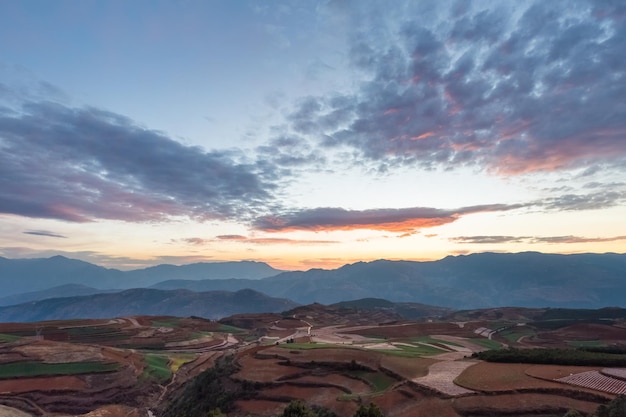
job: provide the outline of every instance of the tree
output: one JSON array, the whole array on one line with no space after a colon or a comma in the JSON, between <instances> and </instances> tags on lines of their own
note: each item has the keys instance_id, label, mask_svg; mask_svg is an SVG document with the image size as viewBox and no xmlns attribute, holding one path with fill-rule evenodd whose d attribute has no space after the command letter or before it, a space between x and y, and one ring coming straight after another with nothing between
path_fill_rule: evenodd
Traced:
<instances>
[{"instance_id":1,"label":"tree","mask_svg":"<svg viewBox=\"0 0 626 417\"><path fill-rule=\"evenodd\" d=\"M317 417L315 412L314 412L305 404L301 400L297 400L289 403L283 412L282 417Z\"/></svg>"},{"instance_id":2,"label":"tree","mask_svg":"<svg viewBox=\"0 0 626 417\"><path fill-rule=\"evenodd\" d=\"M595 415L598 417L626 417L626 398L624 395L620 395L609 402L608 404L599 406L597 410Z\"/></svg>"},{"instance_id":3,"label":"tree","mask_svg":"<svg viewBox=\"0 0 626 417\"><path fill-rule=\"evenodd\" d=\"M583 417L583 415L578 411L574 409L570 409L567 413L562 416L565 417Z\"/></svg>"},{"instance_id":4,"label":"tree","mask_svg":"<svg viewBox=\"0 0 626 417\"><path fill-rule=\"evenodd\" d=\"M207 417L228 417L224 414L223 414L219 408L215 408L217 409L213 409L208 412Z\"/></svg>"},{"instance_id":5,"label":"tree","mask_svg":"<svg viewBox=\"0 0 626 417\"><path fill-rule=\"evenodd\" d=\"M369 406L360 405L356 412L355 411L354 417L384 417L383 413L381 411L378 406L370 402Z\"/></svg>"}]
</instances>

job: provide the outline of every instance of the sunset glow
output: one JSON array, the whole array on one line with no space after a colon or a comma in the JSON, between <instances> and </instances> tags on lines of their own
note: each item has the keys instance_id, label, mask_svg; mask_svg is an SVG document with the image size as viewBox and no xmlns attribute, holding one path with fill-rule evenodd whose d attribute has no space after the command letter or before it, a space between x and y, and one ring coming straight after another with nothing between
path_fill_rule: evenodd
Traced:
<instances>
[{"instance_id":1,"label":"sunset glow","mask_svg":"<svg viewBox=\"0 0 626 417\"><path fill-rule=\"evenodd\" d=\"M0 6L0 257L31 258L60 254L113 268L129 269L164 263L180 264L201 261L257 260L285 269L334 268L347 263L379 259L425 260L466 253L539 251L555 253L626 252L626 13L620 2L473 1L315 2L137 2L52 2L41 8L37 2L3 2Z\"/></svg>"}]
</instances>

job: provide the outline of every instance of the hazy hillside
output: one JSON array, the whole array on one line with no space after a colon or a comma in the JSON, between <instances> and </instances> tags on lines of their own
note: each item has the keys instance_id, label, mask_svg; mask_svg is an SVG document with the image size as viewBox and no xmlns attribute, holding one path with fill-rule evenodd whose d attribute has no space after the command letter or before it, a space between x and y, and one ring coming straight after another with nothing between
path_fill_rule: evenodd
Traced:
<instances>
[{"instance_id":1,"label":"hazy hillside","mask_svg":"<svg viewBox=\"0 0 626 417\"><path fill-rule=\"evenodd\" d=\"M99 294L87 296L56 298L0 308L0 322L17 322L80 318L107 318L137 315L146 315L197 316L206 318L217 319L238 313L271 312L280 312L295 308L297 304L289 300L273 298L252 290L243 290L235 292L218 291L198 293L182 290L167 291L152 289L132 289L117 293Z\"/></svg>"},{"instance_id":2,"label":"hazy hillside","mask_svg":"<svg viewBox=\"0 0 626 417\"><path fill-rule=\"evenodd\" d=\"M43 290L17 294L12 295L0 298L0 306L5 306L26 303L32 301L42 300L51 298L79 296L96 294L104 292L117 292L114 290L99 290L95 288L79 284L66 284L63 285Z\"/></svg>"},{"instance_id":3,"label":"hazy hillside","mask_svg":"<svg viewBox=\"0 0 626 417\"><path fill-rule=\"evenodd\" d=\"M98 288L115 288L115 284L124 281L122 271L108 269L79 260L69 259L62 256L55 256L50 258L28 259L9 259L0 257L0 293L6 296L22 293L43 290L67 284L78 284Z\"/></svg>"},{"instance_id":4,"label":"hazy hillside","mask_svg":"<svg viewBox=\"0 0 626 417\"><path fill-rule=\"evenodd\" d=\"M452 257L430 262L392 261L383 260L346 265L335 270L324 270L316 269L304 272L287 272L255 282L244 280L206 281L166 283L168 288L176 287L208 290L212 289L233 290L244 288L252 288L274 296L288 298L302 304L317 302L324 304L363 298L382 298L396 302L412 302L449 307L457 309L505 306L544 307L598 308L608 306L623 306L625 302L622 295L626 293L626 254L592 254L558 255L528 252L515 254L486 253Z\"/></svg>"},{"instance_id":5,"label":"hazy hillside","mask_svg":"<svg viewBox=\"0 0 626 417\"><path fill-rule=\"evenodd\" d=\"M235 278L258 279L275 275L284 271L275 269L265 263L248 261L234 262L199 263L180 266L170 265L163 265L130 271L122 271L114 269L108 269L85 262L66 258L61 255L49 258L33 259L9 259L0 257L0 293L6 296L17 294L44 290L68 284L78 284L99 289L126 289L144 287L148 287L161 281L179 279L195 280L202 279L220 279Z\"/></svg>"},{"instance_id":6,"label":"hazy hillside","mask_svg":"<svg viewBox=\"0 0 626 417\"><path fill-rule=\"evenodd\" d=\"M194 280L217 279L229 279L233 278L254 280L274 276L285 271L273 268L264 262L247 261L233 262L199 263L178 266L172 265L160 265L143 269L128 271L124 273L127 279L132 282L134 287L147 287L159 282L169 280Z\"/></svg>"},{"instance_id":7,"label":"hazy hillside","mask_svg":"<svg viewBox=\"0 0 626 417\"><path fill-rule=\"evenodd\" d=\"M321 303L331 304L343 301L367 298L381 298L395 302L419 303L461 309L507 306L536 307L595 308L626 305L623 296L626 292L626 254L590 254L558 255L527 252L515 254L488 253L449 257L433 262L387 261L360 262L332 270L313 269L305 272L287 272L261 279L241 279L246 273L259 276L277 271L265 264L248 262L215 264L196 264L179 267L163 266L128 272L109 270L81 262L58 257L47 260L47 269L39 268L37 276L21 275L0 265L0 276L5 294L15 293L19 284L22 288L31 281L42 287L46 282L42 277L50 277L50 282L64 280L97 288L126 288L140 285L163 289L186 289L196 291L235 291L248 288L276 297L289 299L301 304ZM53 267L55 262L63 267L59 271ZM92 278L98 275L102 277L101 282ZM3 263L20 262L3 259ZM227 279L216 279L230 273ZM203 280L201 274L213 278ZM68 265L76 268L68 272ZM29 292L37 289L29 286Z\"/></svg>"},{"instance_id":8,"label":"hazy hillside","mask_svg":"<svg viewBox=\"0 0 626 417\"><path fill-rule=\"evenodd\" d=\"M394 312L400 317L404 319L419 319L427 317L442 317L451 314L454 310L450 308L428 305L419 303L401 302L392 302L387 300L376 298L367 298L348 301L344 301L331 305L334 307L347 309L366 310L382 310Z\"/></svg>"}]
</instances>

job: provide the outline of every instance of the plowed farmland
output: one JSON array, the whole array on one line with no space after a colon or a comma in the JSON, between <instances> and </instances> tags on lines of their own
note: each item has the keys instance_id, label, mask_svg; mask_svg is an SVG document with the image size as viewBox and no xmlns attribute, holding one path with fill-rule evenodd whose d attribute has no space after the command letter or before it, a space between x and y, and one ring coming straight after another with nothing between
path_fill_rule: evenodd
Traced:
<instances>
[{"instance_id":1,"label":"plowed farmland","mask_svg":"<svg viewBox=\"0 0 626 417\"><path fill-rule=\"evenodd\" d=\"M618 368L558 366L554 365L487 363L473 358L471 353L503 346L488 337L519 346L570 346L575 342L604 346L626 340L623 327L606 323L545 324L524 332L524 343L498 336L497 329L509 329L508 337L520 329L514 321L490 321L481 316L479 321L381 321L391 316L382 312L359 315L358 310L331 309L316 305L300 314L239 315L220 323L194 318L160 317L137 317L0 325L0 403L18 417L35 416L55 413L59 416L112 417L119 415L138 417L172 417L165 412L198 381L214 386L200 398L182 403L195 405L211 400L211 393L222 393L229 417L275 417L295 398L329 410L341 417L352 417L359 404L372 402L378 405L387 417L559 416L571 408L589 414L601 404L626 390L626 370ZM183 415L190 417L204 417L209 410L199 408ZM210 378L206 377L227 362L229 371ZM476 329L488 329L479 335Z\"/></svg>"}]
</instances>

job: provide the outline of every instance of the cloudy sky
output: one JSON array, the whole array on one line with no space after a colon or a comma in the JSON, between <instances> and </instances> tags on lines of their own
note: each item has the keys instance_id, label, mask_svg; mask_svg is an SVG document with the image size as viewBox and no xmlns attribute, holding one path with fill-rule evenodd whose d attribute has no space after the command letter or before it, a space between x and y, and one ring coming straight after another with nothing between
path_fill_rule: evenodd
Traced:
<instances>
[{"instance_id":1,"label":"cloudy sky","mask_svg":"<svg viewBox=\"0 0 626 417\"><path fill-rule=\"evenodd\" d=\"M259 260L283 269L331 268L360 260L387 259L426 260L483 251L572 253L585 252L626 252L626 4L622 0L584 1L289 1L42 1L0 2L0 257L23 258L63 255L125 270L160 263L180 264L198 261Z\"/></svg>"}]
</instances>

